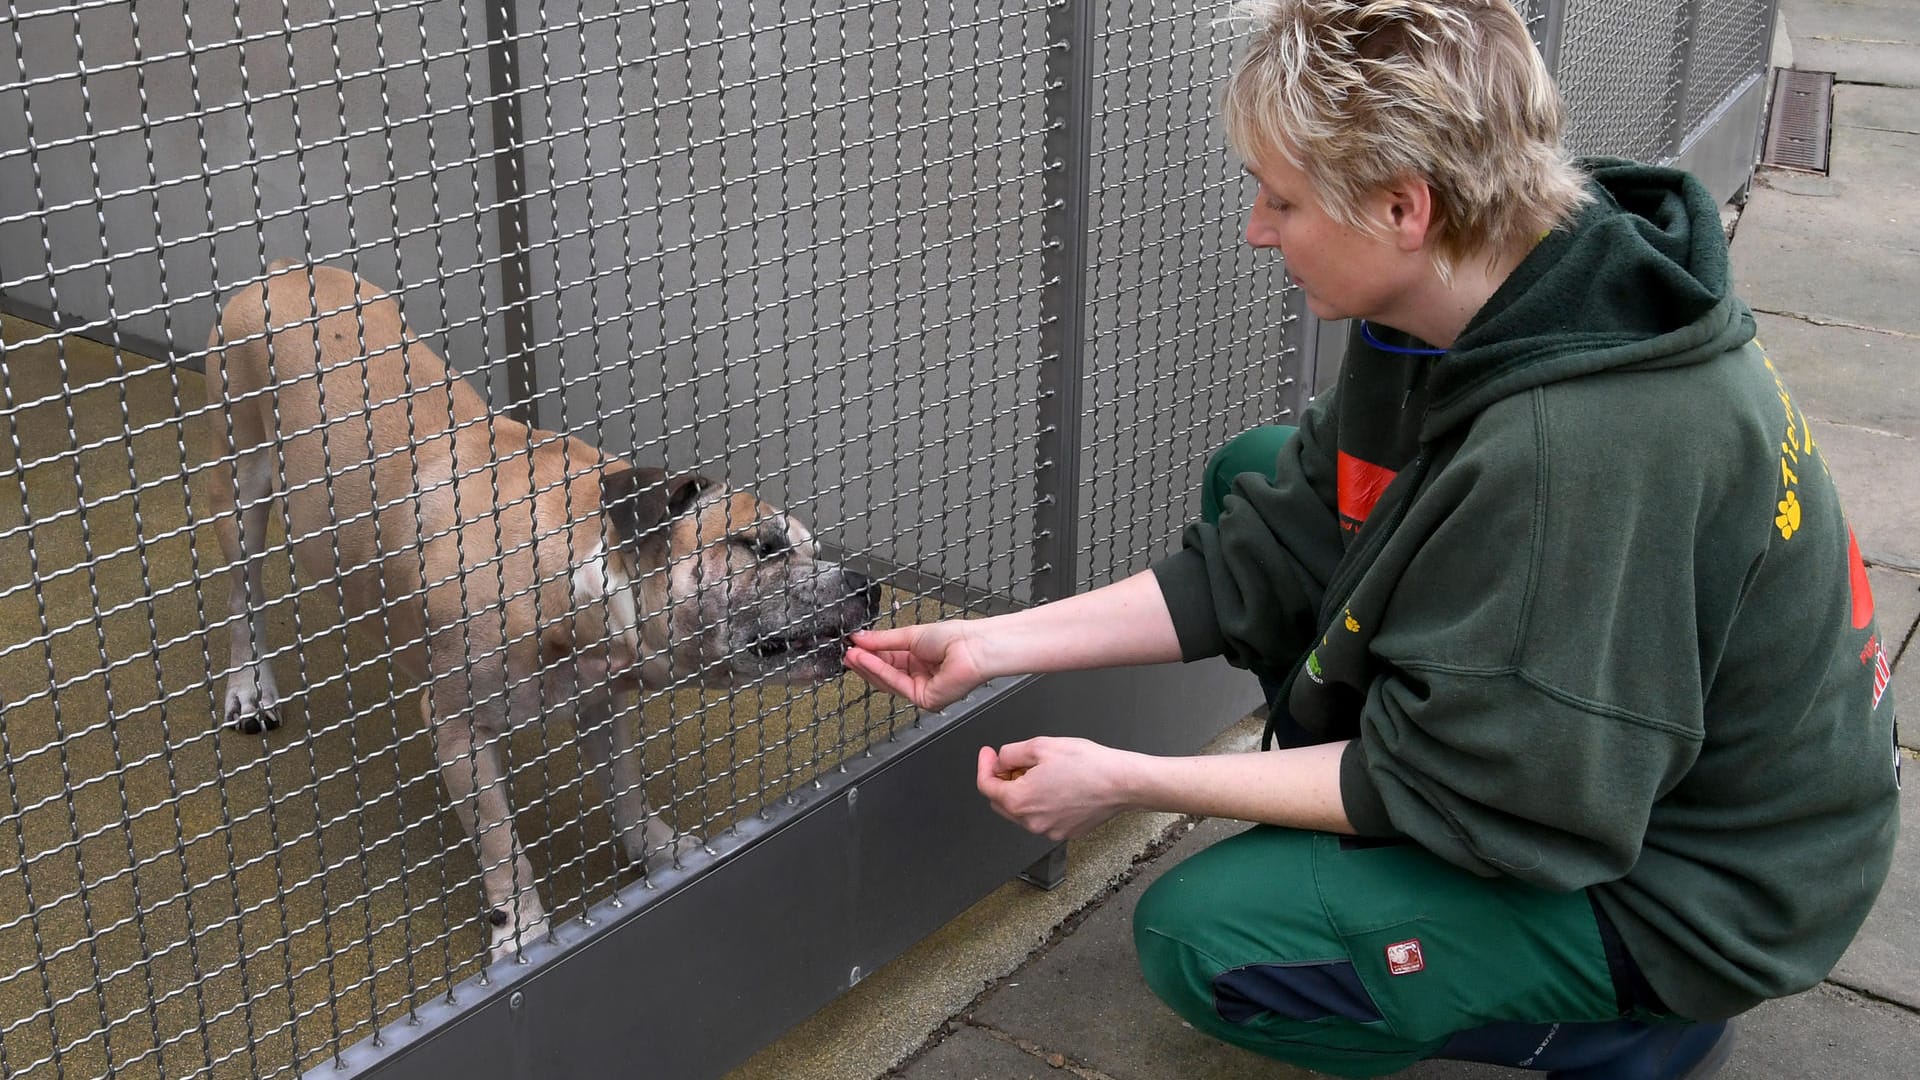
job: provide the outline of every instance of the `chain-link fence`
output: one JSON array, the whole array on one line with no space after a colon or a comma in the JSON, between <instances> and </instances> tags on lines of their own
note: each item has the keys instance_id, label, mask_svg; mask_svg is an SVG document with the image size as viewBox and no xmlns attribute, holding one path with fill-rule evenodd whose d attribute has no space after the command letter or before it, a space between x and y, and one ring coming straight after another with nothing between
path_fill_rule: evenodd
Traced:
<instances>
[{"instance_id":1,"label":"chain-link fence","mask_svg":"<svg viewBox=\"0 0 1920 1080\"><path fill-rule=\"evenodd\" d=\"M1139 570L1178 536L1207 453L1237 431L1288 416L1313 374L1315 336L1277 264L1239 243L1247 182L1224 150L1210 107L1233 43L1198 0L948 5L475 0L25 0L9 9L0 49L0 702L0 1076L284 1076L442 1030L490 993L622 920L643 920L707 867L772 860L780 831L935 726L814 662L848 625L1002 611ZM1567 88L1579 148L1668 158L1763 66L1770 7L1534 2L1528 14ZM617 479L628 466L723 479L759 502L721 502L717 487ZM859 862L849 839L824 873Z\"/></svg>"}]
</instances>

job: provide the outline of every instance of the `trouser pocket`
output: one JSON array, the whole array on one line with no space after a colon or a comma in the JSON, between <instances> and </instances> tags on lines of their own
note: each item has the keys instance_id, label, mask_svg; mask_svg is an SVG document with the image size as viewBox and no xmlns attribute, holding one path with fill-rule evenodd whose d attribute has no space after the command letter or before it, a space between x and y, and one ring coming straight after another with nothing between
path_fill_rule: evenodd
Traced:
<instances>
[{"instance_id":1,"label":"trouser pocket","mask_svg":"<svg viewBox=\"0 0 1920 1080\"><path fill-rule=\"evenodd\" d=\"M1398 1036L1417 1042L1437 1041L1459 1031L1501 1021L1582 1021L1612 1019L1620 1013L1599 929L1585 892L1557 893L1509 879L1482 879L1414 845L1343 845L1337 836L1318 834L1309 841L1315 890L1361 984Z\"/></svg>"}]
</instances>

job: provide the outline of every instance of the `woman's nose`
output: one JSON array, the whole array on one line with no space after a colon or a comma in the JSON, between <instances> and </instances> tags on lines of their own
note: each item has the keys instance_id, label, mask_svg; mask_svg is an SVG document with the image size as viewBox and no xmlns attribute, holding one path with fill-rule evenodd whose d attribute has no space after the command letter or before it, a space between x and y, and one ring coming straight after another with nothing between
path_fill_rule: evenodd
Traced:
<instances>
[{"instance_id":1,"label":"woman's nose","mask_svg":"<svg viewBox=\"0 0 1920 1080\"><path fill-rule=\"evenodd\" d=\"M1257 249L1274 248L1279 246L1277 231L1263 221L1257 210L1249 210L1245 237L1248 244Z\"/></svg>"}]
</instances>

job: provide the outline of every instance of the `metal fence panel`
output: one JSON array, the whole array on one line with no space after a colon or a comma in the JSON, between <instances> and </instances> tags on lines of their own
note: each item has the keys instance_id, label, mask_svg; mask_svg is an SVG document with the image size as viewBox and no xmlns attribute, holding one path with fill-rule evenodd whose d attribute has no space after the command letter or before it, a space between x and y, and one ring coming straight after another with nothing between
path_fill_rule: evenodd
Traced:
<instances>
[{"instance_id":1,"label":"metal fence panel","mask_svg":"<svg viewBox=\"0 0 1920 1080\"><path fill-rule=\"evenodd\" d=\"M1244 429L1288 418L1300 394L1293 381L1301 341L1294 324L1301 310L1277 256L1248 249L1240 235L1252 184L1224 145L1214 114L1215 95L1231 63L1235 42L1212 23L1218 7L1195 0L1098 5L1092 148L1093 188L1088 218L1091 285L1080 475L1083 498L1077 583L1083 589L1145 568L1197 512L1200 475L1210 452Z\"/></svg>"}]
</instances>

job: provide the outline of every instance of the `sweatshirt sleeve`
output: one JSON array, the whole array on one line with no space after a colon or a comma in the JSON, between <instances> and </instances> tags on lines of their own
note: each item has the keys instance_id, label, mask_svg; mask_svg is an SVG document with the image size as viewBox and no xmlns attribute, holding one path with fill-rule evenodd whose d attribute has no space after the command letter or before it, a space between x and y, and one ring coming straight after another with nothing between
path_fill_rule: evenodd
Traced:
<instances>
[{"instance_id":1,"label":"sweatshirt sleeve","mask_svg":"<svg viewBox=\"0 0 1920 1080\"><path fill-rule=\"evenodd\" d=\"M1197 521L1185 530L1181 550L1153 566L1187 662L1223 654L1235 666L1272 670L1289 667L1311 639L1326 583L1343 554L1336 507L1334 392L1322 396L1305 410L1300 427L1281 453L1273 480L1253 472L1240 475L1223 503L1218 525Z\"/></svg>"},{"instance_id":2,"label":"sweatshirt sleeve","mask_svg":"<svg viewBox=\"0 0 1920 1080\"><path fill-rule=\"evenodd\" d=\"M1675 523L1694 520L1688 493L1623 486L1605 449L1576 432L1548 432L1533 416L1493 438L1472 437L1403 522L1394 545L1412 553L1379 613L1369 649L1376 674L1365 693L1358 728L1341 762L1341 791L1349 818L1364 835L1404 834L1452 862L1479 874L1510 876L1565 891L1623 877L1638 860L1652 807L1696 761L1704 738L1704 696L1690 535Z\"/></svg>"}]
</instances>

